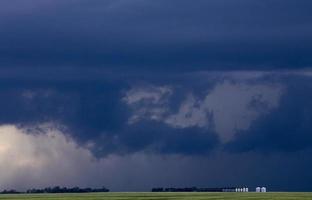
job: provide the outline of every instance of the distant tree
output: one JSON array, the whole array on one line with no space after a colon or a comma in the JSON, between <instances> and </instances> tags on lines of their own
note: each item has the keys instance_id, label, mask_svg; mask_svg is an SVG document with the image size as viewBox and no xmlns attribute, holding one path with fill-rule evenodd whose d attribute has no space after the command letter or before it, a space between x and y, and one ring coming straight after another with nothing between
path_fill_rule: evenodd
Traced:
<instances>
[{"instance_id":1,"label":"distant tree","mask_svg":"<svg viewBox=\"0 0 312 200\"><path fill-rule=\"evenodd\" d=\"M62 188L59 186L52 187L54 188L49 187L42 189L30 189L25 192L28 193L83 193L100 192L109 192L109 189L105 188L106 187L91 189L93 188L82 188L76 187L70 188L64 187Z\"/></svg>"},{"instance_id":2,"label":"distant tree","mask_svg":"<svg viewBox=\"0 0 312 200\"><path fill-rule=\"evenodd\" d=\"M15 190L4 190L0 193L3 194L18 194L21 193Z\"/></svg>"},{"instance_id":3,"label":"distant tree","mask_svg":"<svg viewBox=\"0 0 312 200\"><path fill-rule=\"evenodd\" d=\"M162 188L154 188L153 187L152 192L164 192L164 189Z\"/></svg>"}]
</instances>

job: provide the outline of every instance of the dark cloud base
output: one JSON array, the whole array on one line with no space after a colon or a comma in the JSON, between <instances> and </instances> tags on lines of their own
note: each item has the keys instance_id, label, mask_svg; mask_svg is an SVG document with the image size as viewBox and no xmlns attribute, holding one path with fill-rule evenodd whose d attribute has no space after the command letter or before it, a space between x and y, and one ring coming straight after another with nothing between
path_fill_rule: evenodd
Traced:
<instances>
[{"instance_id":1,"label":"dark cloud base","mask_svg":"<svg viewBox=\"0 0 312 200\"><path fill-rule=\"evenodd\" d=\"M132 112L122 99L126 89L131 87L125 80L116 82L103 80L95 82L89 81L72 81L66 82L62 81L50 82L35 82L3 81L0 88L1 99L0 124L17 124L24 127L30 127L41 123L50 122L64 126L64 131L71 135L82 144L92 142L96 144L93 150L97 155L120 154L125 154L143 151L164 154L206 154L221 145L216 133L210 129L190 127L182 129L173 127L160 122L147 119L134 124L129 124L128 120L131 116ZM311 116L312 106L310 102L312 88L310 78L295 77L291 78L286 77L283 82L286 86L287 90L282 97L278 107L269 114L257 119L247 131L240 131L232 142L226 145L225 149L235 152L258 151L270 152L274 151L287 152L299 151L311 147ZM172 112L176 111L181 103L181 97L184 97L182 84L177 90L176 96L172 96L169 105ZM191 89L187 86L184 93Z\"/></svg>"},{"instance_id":2,"label":"dark cloud base","mask_svg":"<svg viewBox=\"0 0 312 200\"><path fill-rule=\"evenodd\" d=\"M286 80L287 91L281 99L279 107L270 114L259 119L254 123L248 131L241 131L235 141L229 144L227 148L231 151L235 151L239 152L250 151L270 152L274 151L281 152L290 152L299 151L312 148L312 138L311 134L312 126L312 105L311 101L312 97L312 84L310 79L300 78L296 78L290 78Z\"/></svg>"}]
</instances>

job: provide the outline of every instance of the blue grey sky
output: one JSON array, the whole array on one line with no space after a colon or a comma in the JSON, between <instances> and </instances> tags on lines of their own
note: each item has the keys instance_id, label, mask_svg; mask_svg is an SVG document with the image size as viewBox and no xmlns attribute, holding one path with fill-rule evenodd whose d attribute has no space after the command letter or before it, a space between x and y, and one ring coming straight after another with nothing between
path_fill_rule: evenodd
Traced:
<instances>
[{"instance_id":1,"label":"blue grey sky","mask_svg":"<svg viewBox=\"0 0 312 200\"><path fill-rule=\"evenodd\" d=\"M288 0L259 1L253 0L199 0L195 1L183 0L70 0L66 1L56 0L1 0L0 5L0 170L8 172L0 175L0 189L22 189L57 185L66 186L105 186L115 191L146 191L154 187L197 186L201 187L236 186L246 185L252 188L258 185L265 185L271 190L312 191L311 159L312 137L312 14L312 2L307 0L294 1Z\"/></svg>"}]
</instances>

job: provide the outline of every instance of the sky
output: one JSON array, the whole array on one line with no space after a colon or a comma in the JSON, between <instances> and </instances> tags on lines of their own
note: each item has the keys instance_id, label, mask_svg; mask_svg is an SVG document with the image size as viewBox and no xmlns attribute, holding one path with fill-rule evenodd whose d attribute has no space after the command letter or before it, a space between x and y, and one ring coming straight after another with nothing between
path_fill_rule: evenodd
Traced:
<instances>
[{"instance_id":1,"label":"sky","mask_svg":"<svg viewBox=\"0 0 312 200\"><path fill-rule=\"evenodd\" d=\"M269 191L312 191L312 65L312 2L308 0L293 1L289 0L235 0L170 0L66 0L1 0L0 8L0 189L14 189L23 190L58 185L62 186L97 187L105 186L113 191L148 191L154 187L206 187L249 186L251 191L257 186L266 186Z\"/></svg>"}]
</instances>

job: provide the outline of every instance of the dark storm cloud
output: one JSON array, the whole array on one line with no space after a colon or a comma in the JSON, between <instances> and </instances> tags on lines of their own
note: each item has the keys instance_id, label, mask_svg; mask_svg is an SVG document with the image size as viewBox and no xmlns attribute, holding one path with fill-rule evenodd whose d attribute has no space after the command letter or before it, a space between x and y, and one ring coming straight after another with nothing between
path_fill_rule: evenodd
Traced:
<instances>
[{"instance_id":1,"label":"dark storm cloud","mask_svg":"<svg viewBox=\"0 0 312 200\"><path fill-rule=\"evenodd\" d=\"M252 126L247 131L239 131L237 139L228 145L228 150L236 152L254 151L263 152L290 152L299 151L312 148L312 138L311 134L312 126L312 105L311 101L312 95L312 85L311 78L297 77L295 78L288 78L286 81L287 91L281 99L279 107L269 115L261 118L254 122Z\"/></svg>"},{"instance_id":2,"label":"dark storm cloud","mask_svg":"<svg viewBox=\"0 0 312 200\"><path fill-rule=\"evenodd\" d=\"M1 80L0 93L1 100L0 119L0 124L15 124L28 128L47 122L53 122L82 145L89 145L95 155L100 157L110 154L130 154L143 151L151 153L193 155L204 155L224 145L227 151L234 152L259 151L276 152L289 152L303 150L310 147L311 139L308 133L312 130L311 123L310 104L311 78L306 71L306 75L280 75L269 73L265 75L254 72L228 73L221 72L220 74L204 75L175 76L168 80L167 77L158 77L158 81L132 83L135 79L106 78L92 80L84 78L68 79L46 80L33 78L33 80L20 78L22 80L6 79ZM191 93L199 102L195 104L188 98ZM273 94L281 91L281 84L285 90L281 96ZM232 94L231 99L225 99L228 93ZM228 115L234 116L235 119L227 120ZM155 86L172 85L172 87L157 87ZM229 141L224 144L220 140ZM260 90L259 94L253 90ZM212 99L219 99L215 103ZM219 110L224 106L228 108ZM250 127L245 128L250 122ZM206 109L212 110L206 113ZM264 110L266 114L261 114Z\"/></svg>"},{"instance_id":3,"label":"dark storm cloud","mask_svg":"<svg viewBox=\"0 0 312 200\"><path fill-rule=\"evenodd\" d=\"M35 0L24 4L19 1L2 1L0 5L1 9L0 29L0 52L2 67L15 65L20 66L61 66L66 65L77 66L99 66L112 69L118 67L129 71L129 67L137 69L184 69L188 70L203 69L251 69L298 68L310 66L312 61L310 54L312 46L311 39L312 31L311 26L312 18L310 14L312 3L307 0L297 2L276 0L272 1L249 1L245 0L233 1L220 0L206 1L201 0L195 2L186 0L178 1L124 1L82 1L42 1Z\"/></svg>"},{"instance_id":4,"label":"dark storm cloud","mask_svg":"<svg viewBox=\"0 0 312 200\"><path fill-rule=\"evenodd\" d=\"M198 128L174 129L173 128L160 123L150 122L145 122L130 126L127 126L115 133L114 137L110 139L106 137L101 138L96 141L96 148L94 149L95 153L104 154L110 153L114 153L118 152L122 154L129 154L142 151L153 154L153 153L166 155L167 154L189 155L208 154L217 146L218 140L215 133L212 131L203 130ZM102 144L108 143L111 148L112 149L106 148Z\"/></svg>"},{"instance_id":5,"label":"dark storm cloud","mask_svg":"<svg viewBox=\"0 0 312 200\"><path fill-rule=\"evenodd\" d=\"M121 95L120 91L123 83L115 84L107 82L92 82L76 81L72 82L60 81L55 82L43 81L2 81L1 88L1 104L3 107L1 111L1 123L28 124L40 123L45 121L60 122L75 127L75 131L78 135L83 132L82 136L90 137L98 131L103 129L110 130L118 127L123 119L122 105L119 100Z\"/></svg>"},{"instance_id":6,"label":"dark storm cloud","mask_svg":"<svg viewBox=\"0 0 312 200\"><path fill-rule=\"evenodd\" d=\"M196 185L209 186L270 184L273 189L311 190L311 167L312 121L312 72L312 28L311 1L269 0L199 0L195 1L185 0L64 0L1 0L0 5L0 122L3 140L17 147L14 142L26 140L26 145L34 146L30 158L47 160L37 156L48 157L50 151L63 156L54 158L49 165L58 176L52 177L43 170L49 169L42 165L44 182L38 179L36 184L66 183L68 168L75 168L74 184L111 184L115 190L146 190L158 183L162 186L185 186ZM23 173L12 173L11 178L0 178L11 186L24 186L32 182L28 170L15 168ZM36 135L44 123L54 124L64 140L59 141L48 134ZM18 159L29 154L21 147L18 151ZM6 161L4 155L1 167L8 169L11 163ZM53 167L62 162L66 167ZM89 162L94 158L99 159L94 163ZM75 173L86 176L81 179ZM19 136L12 141L10 137ZM25 138L25 129L29 134ZM63 134L69 137L68 141Z\"/></svg>"},{"instance_id":7,"label":"dark storm cloud","mask_svg":"<svg viewBox=\"0 0 312 200\"><path fill-rule=\"evenodd\" d=\"M202 130L198 128L190 128L183 130L176 130L170 127L160 123L148 121L132 125L126 124L130 115L130 110L122 100L125 90L130 87L125 81L86 81L81 80L61 81L41 80L31 81L27 80L22 81L2 80L0 88L1 105L0 108L0 124L16 124L29 130L30 133L35 131L32 128L42 123L49 122L55 123L59 128L72 137L82 145L86 145L91 142L93 153L100 157L109 154L129 154L141 151L149 151L150 153L179 154L201 154L208 153L217 143L216 135L211 131Z\"/></svg>"}]
</instances>

